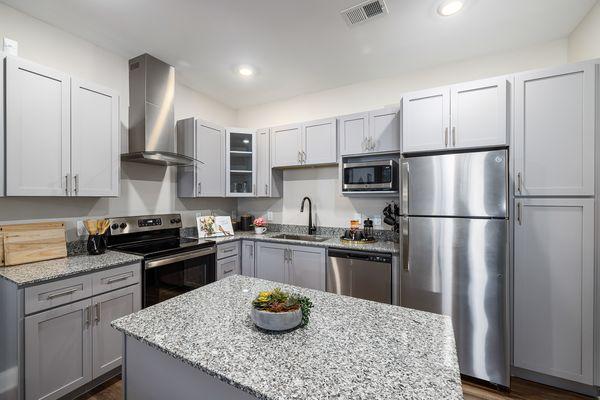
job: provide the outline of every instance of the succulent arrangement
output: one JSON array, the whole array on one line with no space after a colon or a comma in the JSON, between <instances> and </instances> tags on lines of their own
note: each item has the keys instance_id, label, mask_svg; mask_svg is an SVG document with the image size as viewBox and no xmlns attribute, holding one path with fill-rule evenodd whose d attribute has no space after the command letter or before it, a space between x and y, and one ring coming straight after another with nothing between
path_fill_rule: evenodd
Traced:
<instances>
[{"instance_id":1,"label":"succulent arrangement","mask_svg":"<svg viewBox=\"0 0 600 400\"><path fill-rule=\"evenodd\" d=\"M273 289L275 290L260 292L258 296L252 302L253 307L259 310L277 313L293 311L301 309L302 315L302 321L300 326L305 326L309 323L310 312L313 305L309 298L300 295L287 293L278 288Z\"/></svg>"}]
</instances>

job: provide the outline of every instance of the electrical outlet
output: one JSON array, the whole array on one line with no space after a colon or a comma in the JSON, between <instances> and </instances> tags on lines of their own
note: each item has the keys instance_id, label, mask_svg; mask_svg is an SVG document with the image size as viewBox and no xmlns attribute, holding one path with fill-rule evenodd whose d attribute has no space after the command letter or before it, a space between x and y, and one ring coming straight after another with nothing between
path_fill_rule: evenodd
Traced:
<instances>
[{"instance_id":1,"label":"electrical outlet","mask_svg":"<svg viewBox=\"0 0 600 400\"><path fill-rule=\"evenodd\" d=\"M382 219L380 215L376 215L372 217L373 221L373 225L375 226L379 226L380 227L382 223Z\"/></svg>"},{"instance_id":2,"label":"electrical outlet","mask_svg":"<svg viewBox=\"0 0 600 400\"><path fill-rule=\"evenodd\" d=\"M3 51L7 54L15 56L18 56L18 42L14 40L4 37L3 40Z\"/></svg>"},{"instance_id":3,"label":"electrical outlet","mask_svg":"<svg viewBox=\"0 0 600 400\"><path fill-rule=\"evenodd\" d=\"M267 214L267 219L268 221L272 221L273 219L273 215L272 211L268 211Z\"/></svg>"},{"instance_id":4,"label":"electrical outlet","mask_svg":"<svg viewBox=\"0 0 600 400\"><path fill-rule=\"evenodd\" d=\"M77 223L77 233L78 237L83 237L88 236L88 233L83 221L82 220L78 220Z\"/></svg>"}]
</instances>

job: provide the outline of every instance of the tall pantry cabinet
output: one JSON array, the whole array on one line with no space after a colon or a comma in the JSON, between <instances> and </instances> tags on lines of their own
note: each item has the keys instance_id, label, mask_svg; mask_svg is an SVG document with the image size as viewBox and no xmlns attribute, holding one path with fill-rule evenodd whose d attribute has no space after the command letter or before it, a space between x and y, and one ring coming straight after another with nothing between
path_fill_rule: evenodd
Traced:
<instances>
[{"instance_id":1,"label":"tall pantry cabinet","mask_svg":"<svg viewBox=\"0 0 600 400\"><path fill-rule=\"evenodd\" d=\"M517 375L527 376L531 373L575 382L592 386L600 383L594 376L594 327L595 321L594 284L597 206L595 186L596 130L598 116L598 72L595 63L586 62L562 67L515 75L514 153L513 190L515 195L513 219L514 223L514 251L513 362Z\"/></svg>"}]
</instances>

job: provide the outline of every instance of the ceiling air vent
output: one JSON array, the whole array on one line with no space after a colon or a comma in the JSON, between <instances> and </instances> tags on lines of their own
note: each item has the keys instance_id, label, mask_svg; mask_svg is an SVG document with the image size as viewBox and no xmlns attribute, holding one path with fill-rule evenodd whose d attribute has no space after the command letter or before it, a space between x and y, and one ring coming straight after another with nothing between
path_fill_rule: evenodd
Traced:
<instances>
[{"instance_id":1,"label":"ceiling air vent","mask_svg":"<svg viewBox=\"0 0 600 400\"><path fill-rule=\"evenodd\" d=\"M384 0L369 0L342 11L341 14L348 25L351 26L363 23L371 19L387 14L388 11Z\"/></svg>"}]
</instances>

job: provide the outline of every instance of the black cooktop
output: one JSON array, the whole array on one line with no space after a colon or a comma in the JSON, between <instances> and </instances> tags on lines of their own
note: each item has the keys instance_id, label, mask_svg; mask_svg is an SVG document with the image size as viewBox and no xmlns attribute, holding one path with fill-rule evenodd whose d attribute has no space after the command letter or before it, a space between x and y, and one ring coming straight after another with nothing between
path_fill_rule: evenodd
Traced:
<instances>
[{"instance_id":1,"label":"black cooktop","mask_svg":"<svg viewBox=\"0 0 600 400\"><path fill-rule=\"evenodd\" d=\"M171 238L163 238L151 239L138 242L128 243L116 245L112 247L115 250L143 256L146 258L176 254L211 246L216 243L213 241L195 238L177 237L173 237Z\"/></svg>"}]
</instances>

